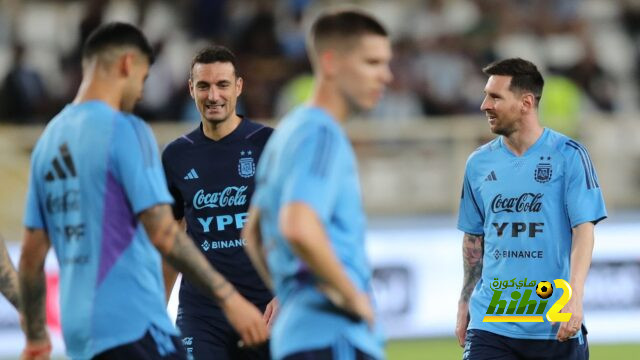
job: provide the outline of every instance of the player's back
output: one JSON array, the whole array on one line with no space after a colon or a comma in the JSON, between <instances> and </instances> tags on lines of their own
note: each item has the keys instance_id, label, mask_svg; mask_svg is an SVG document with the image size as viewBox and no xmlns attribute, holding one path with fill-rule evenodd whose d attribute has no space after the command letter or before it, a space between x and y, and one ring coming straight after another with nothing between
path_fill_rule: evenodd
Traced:
<instances>
[{"instance_id":1,"label":"player's back","mask_svg":"<svg viewBox=\"0 0 640 360\"><path fill-rule=\"evenodd\" d=\"M154 204L172 202L164 183L155 142L148 126L136 117L119 112L98 101L90 101L79 104L69 105L50 122L37 144L32 157L31 184L27 207L26 226L46 229L60 264L60 297L63 331L69 355L75 358L90 357L103 350L138 339L153 325L169 333L175 333L164 308L164 293L160 269L160 256L149 241L142 225L138 223L136 215Z\"/></svg>"}]
</instances>

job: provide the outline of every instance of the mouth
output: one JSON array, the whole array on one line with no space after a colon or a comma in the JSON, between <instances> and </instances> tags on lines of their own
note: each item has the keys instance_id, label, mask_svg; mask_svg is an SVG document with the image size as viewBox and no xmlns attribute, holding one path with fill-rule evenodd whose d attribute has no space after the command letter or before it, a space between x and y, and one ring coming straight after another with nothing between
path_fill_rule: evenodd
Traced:
<instances>
[{"instance_id":1,"label":"mouth","mask_svg":"<svg viewBox=\"0 0 640 360\"><path fill-rule=\"evenodd\" d=\"M492 124L497 120L497 117L495 115L491 114L488 114L487 112L486 116L488 120L489 123Z\"/></svg>"},{"instance_id":2,"label":"mouth","mask_svg":"<svg viewBox=\"0 0 640 360\"><path fill-rule=\"evenodd\" d=\"M205 104L205 108L206 110L217 111L221 110L223 108L224 104Z\"/></svg>"}]
</instances>

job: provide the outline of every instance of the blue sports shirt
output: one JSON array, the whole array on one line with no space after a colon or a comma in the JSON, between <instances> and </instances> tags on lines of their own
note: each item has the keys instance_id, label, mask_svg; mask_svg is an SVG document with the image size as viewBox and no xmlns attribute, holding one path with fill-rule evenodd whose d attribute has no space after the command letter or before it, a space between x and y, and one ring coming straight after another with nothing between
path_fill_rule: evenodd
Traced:
<instances>
[{"instance_id":1,"label":"blue sports shirt","mask_svg":"<svg viewBox=\"0 0 640 360\"><path fill-rule=\"evenodd\" d=\"M155 205L172 203L163 174L156 142L148 125L135 116L116 111L102 101L89 101L78 104L67 105L48 125L38 141L32 154L31 169L24 224L27 228L43 229L47 232L58 259L60 270L60 302L63 333L68 355L75 359L87 359L103 351L139 339L151 328L159 329L168 334L177 334L168 317L165 305L160 256L149 240L144 228L136 217L140 212Z\"/></svg>"},{"instance_id":2,"label":"blue sports shirt","mask_svg":"<svg viewBox=\"0 0 640 360\"><path fill-rule=\"evenodd\" d=\"M170 191L175 200L173 209L176 219L185 218L187 225L187 232L212 265L228 280L234 285L243 296L260 308L264 308L273 297L255 270L244 249L245 242L240 235L247 218L249 202L254 191L254 177L257 164L265 144L274 129L243 118L237 128L222 139L215 141L205 136L201 126L189 133L184 135L167 145L162 155L163 165ZM180 288L178 317L182 314L198 316L202 319L210 320L206 315L221 315L222 311L214 301L183 277Z\"/></svg>"},{"instance_id":3,"label":"blue sports shirt","mask_svg":"<svg viewBox=\"0 0 640 360\"><path fill-rule=\"evenodd\" d=\"M319 108L302 106L285 117L268 142L258 167L256 192L253 199L253 205L259 208L261 214L260 225L267 256L267 262L281 307L272 332L271 343L272 356L277 359L301 351L328 347L345 340L374 358L383 358L382 342L378 332L372 332L364 322L354 320L335 307L317 288L318 280L294 253L278 228L278 217L283 206L295 202L303 202L313 209L323 224L334 251L354 284L362 291L370 293L372 272L365 253L365 216L363 208L355 155L348 139L341 127L329 114Z\"/></svg>"},{"instance_id":4,"label":"blue sports shirt","mask_svg":"<svg viewBox=\"0 0 640 360\"><path fill-rule=\"evenodd\" d=\"M516 284L526 279L527 283L563 279L569 282L572 239L572 228L586 222L596 223L607 216L604 202L596 173L587 151L581 144L555 131L545 128L539 139L521 156L515 156L504 144L502 136L478 148L469 158L467 163L459 212L458 228L466 233L484 236L484 249L482 275L470 298L470 329L479 329L514 338L531 339L555 339L559 324L554 327L546 320L546 313L561 295L563 290L554 291L543 314L544 322L482 322L494 295L492 288L498 282L514 280ZM525 299L524 292L531 290L530 299L539 303L542 299L536 295L535 287L528 289L500 285L500 299L512 302L511 293L517 290ZM496 314L499 308L488 315L502 315L507 313Z\"/></svg>"}]
</instances>

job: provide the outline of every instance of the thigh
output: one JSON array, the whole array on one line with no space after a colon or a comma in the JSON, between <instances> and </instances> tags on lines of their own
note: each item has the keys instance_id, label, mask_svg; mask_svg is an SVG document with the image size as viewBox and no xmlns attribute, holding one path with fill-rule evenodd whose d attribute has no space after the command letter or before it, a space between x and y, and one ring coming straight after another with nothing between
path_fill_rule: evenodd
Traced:
<instances>
[{"instance_id":1,"label":"thigh","mask_svg":"<svg viewBox=\"0 0 640 360\"><path fill-rule=\"evenodd\" d=\"M586 330L583 326L581 333L577 338L562 342L555 340L520 340L521 344L519 347L521 358L529 360L553 360L557 359L570 360L589 360L589 354L588 344L586 336Z\"/></svg>"},{"instance_id":2,"label":"thigh","mask_svg":"<svg viewBox=\"0 0 640 360\"><path fill-rule=\"evenodd\" d=\"M185 352L178 337L172 336L152 327L143 337L131 343L125 344L105 351L95 356L93 360L116 360L120 359L143 360L185 360Z\"/></svg>"},{"instance_id":3,"label":"thigh","mask_svg":"<svg viewBox=\"0 0 640 360\"><path fill-rule=\"evenodd\" d=\"M376 360L375 358L354 347L346 341L342 341L333 346L325 348L308 350L292 354L285 357L281 360Z\"/></svg>"},{"instance_id":4,"label":"thigh","mask_svg":"<svg viewBox=\"0 0 640 360\"><path fill-rule=\"evenodd\" d=\"M333 360L333 351L331 347L327 348L308 350L292 354L284 357L282 360Z\"/></svg>"},{"instance_id":5,"label":"thigh","mask_svg":"<svg viewBox=\"0 0 640 360\"><path fill-rule=\"evenodd\" d=\"M510 338L482 330L472 329L467 331L464 350L463 353L463 360L517 360L519 359L513 349Z\"/></svg>"},{"instance_id":6,"label":"thigh","mask_svg":"<svg viewBox=\"0 0 640 360\"><path fill-rule=\"evenodd\" d=\"M226 325L226 320L221 319L197 316L181 315L175 322L181 333L182 343L186 352L188 360L205 360L209 359L224 360L236 359L233 355L233 346L238 346L232 343L233 333L231 328Z\"/></svg>"},{"instance_id":7,"label":"thigh","mask_svg":"<svg viewBox=\"0 0 640 360\"><path fill-rule=\"evenodd\" d=\"M233 359L248 360L271 360L270 353L269 343L268 342L264 344L256 347L244 347L240 348L236 346L234 350Z\"/></svg>"}]
</instances>

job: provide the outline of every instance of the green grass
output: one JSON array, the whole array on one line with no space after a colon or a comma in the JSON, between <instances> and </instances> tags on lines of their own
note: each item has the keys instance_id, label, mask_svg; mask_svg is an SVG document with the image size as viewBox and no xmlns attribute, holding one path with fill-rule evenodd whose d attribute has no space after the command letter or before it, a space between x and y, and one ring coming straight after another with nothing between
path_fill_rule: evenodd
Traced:
<instances>
[{"instance_id":1,"label":"green grass","mask_svg":"<svg viewBox=\"0 0 640 360\"><path fill-rule=\"evenodd\" d=\"M389 342L387 349L387 359L392 360L461 360L462 350L458 345L454 338L444 338L442 339L432 339L402 340ZM630 360L639 358L640 350L640 344L590 344L590 359L593 360Z\"/></svg>"}]
</instances>

